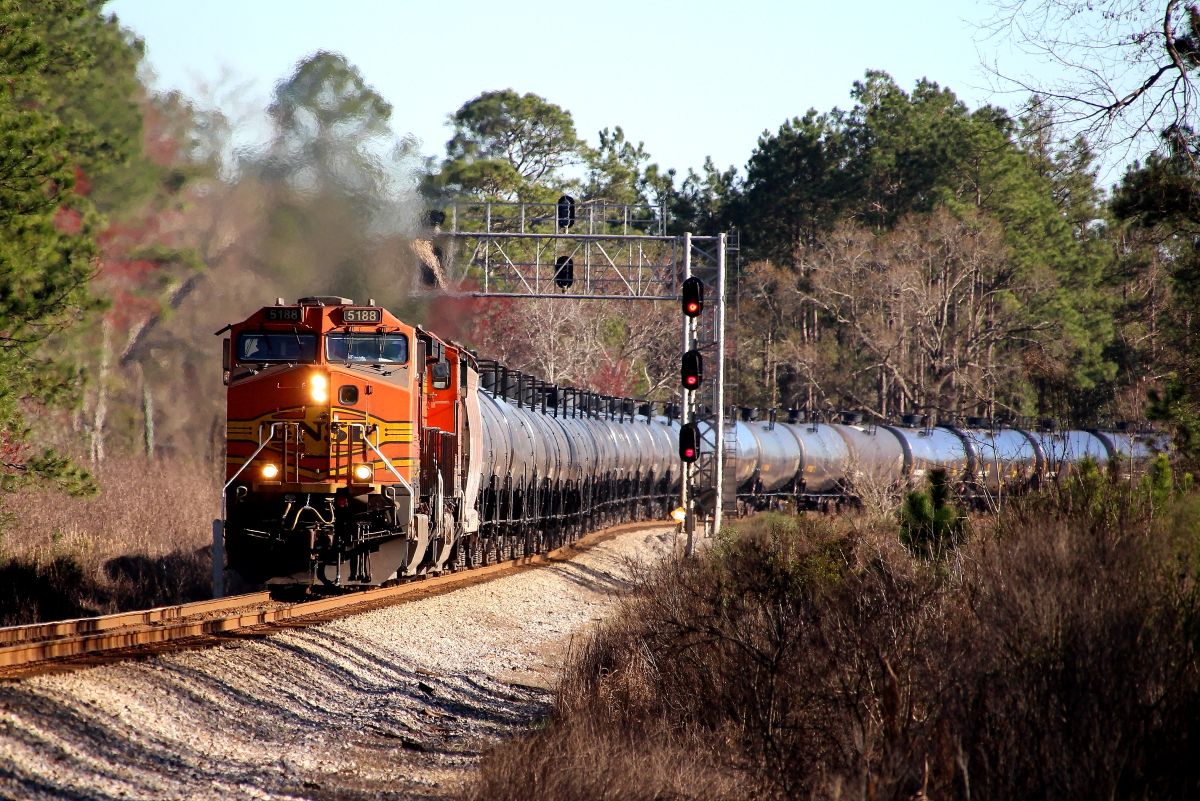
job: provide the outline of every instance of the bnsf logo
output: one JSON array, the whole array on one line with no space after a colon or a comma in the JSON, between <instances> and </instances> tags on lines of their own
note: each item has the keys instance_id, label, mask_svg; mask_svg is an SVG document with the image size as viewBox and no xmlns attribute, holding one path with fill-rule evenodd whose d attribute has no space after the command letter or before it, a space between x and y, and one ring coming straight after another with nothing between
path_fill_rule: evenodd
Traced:
<instances>
[{"instance_id":1,"label":"bnsf logo","mask_svg":"<svg viewBox=\"0 0 1200 801\"><path fill-rule=\"evenodd\" d=\"M345 323L380 323L382 318L381 310L376 308L350 309L343 309L343 319Z\"/></svg>"},{"instance_id":2,"label":"bnsf logo","mask_svg":"<svg viewBox=\"0 0 1200 801\"><path fill-rule=\"evenodd\" d=\"M327 423L315 423L311 425L305 422L299 422L298 426L310 439L319 442L325 439L327 434L330 443L339 444L351 441L357 443L362 442L361 429L348 430L341 427L335 431L331 431Z\"/></svg>"}]
</instances>

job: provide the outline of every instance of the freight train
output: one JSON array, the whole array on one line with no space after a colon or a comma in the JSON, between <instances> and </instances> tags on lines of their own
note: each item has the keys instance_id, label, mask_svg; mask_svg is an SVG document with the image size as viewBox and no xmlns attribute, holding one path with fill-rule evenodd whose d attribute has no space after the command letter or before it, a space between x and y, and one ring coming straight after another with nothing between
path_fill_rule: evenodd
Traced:
<instances>
[{"instance_id":1,"label":"freight train","mask_svg":"<svg viewBox=\"0 0 1200 801\"><path fill-rule=\"evenodd\" d=\"M266 583L279 593L343 590L381 585L551 549L601 527L628 520L665 518L678 502L682 471L676 408L560 387L477 356L465 348L399 320L377 304L323 296L269 306L224 330L224 380L228 388L224 542L229 567L250 583ZM1131 431L1029 431L977 421L960 428L909 415L895 425L864 425L859 415L789 413L757 421L755 410L744 410L726 432L728 468L741 509L793 503L820 508L850 500L864 485L896 489L917 484L930 469L941 468L972 497L994 497L1058 478L1084 458L1136 467L1166 445L1156 434Z\"/></svg>"}]
</instances>

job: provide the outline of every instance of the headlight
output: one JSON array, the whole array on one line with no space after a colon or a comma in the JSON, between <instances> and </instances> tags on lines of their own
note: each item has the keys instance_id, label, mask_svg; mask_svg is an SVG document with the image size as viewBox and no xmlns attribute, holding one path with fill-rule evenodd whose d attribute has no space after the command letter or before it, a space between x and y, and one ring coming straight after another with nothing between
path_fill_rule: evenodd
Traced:
<instances>
[{"instance_id":1,"label":"headlight","mask_svg":"<svg viewBox=\"0 0 1200 801\"><path fill-rule=\"evenodd\" d=\"M373 478L374 474L374 469L371 465L363 464L354 466L353 471L352 470L354 478L362 482L366 482Z\"/></svg>"},{"instance_id":2,"label":"headlight","mask_svg":"<svg viewBox=\"0 0 1200 801\"><path fill-rule=\"evenodd\" d=\"M279 473L279 469L277 465L273 464L267 464L262 467L261 472L262 477L266 479L274 479Z\"/></svg>"},{"instance_id":3,"label":"headlight","mask_svg":"<svg viewBox=\"0 0 1200 801\"><path fill-rule=\"evenodd\" d=\"M311 396L314 402L322 403L326 401L328 397L327 388L328 382L326 377L319 373L312 373L309 382Z\"/></svg>"}]
</instances>

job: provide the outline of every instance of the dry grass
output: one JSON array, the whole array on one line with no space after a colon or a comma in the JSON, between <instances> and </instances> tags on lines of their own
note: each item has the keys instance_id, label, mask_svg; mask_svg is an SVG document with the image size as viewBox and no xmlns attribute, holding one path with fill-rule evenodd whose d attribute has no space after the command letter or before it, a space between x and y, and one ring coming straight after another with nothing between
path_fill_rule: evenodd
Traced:
<instances>
[{"instance_id":1,"label":"dry grass","mask_svg":"<svg viewBox=\"0 0 1200 801\"><path fill-rule=\"evenodd\" d=\"M50 491L28 492L0 497L4 526L0 541L0 626L138 609L211 597L211 520L219 514L219 482L211 466L182 461L148 461L138 457L121 457L104 461L97 473L101 493L92 499L75 499Z\"/></svg>"},{"instance_id":2,"label":"dry grass","mask_svg":"<svg viewBox=\"0 0 1200 801\"><path fill-rule=\"evenodd\" d=\"M897 544L894 517L840 520L762 514L697 561L670 561L646 575L640 592L570 660L549 726L493 751L485 760L473 797L483 799L991 798L1195 797L1200 789L1200 498L1155 499L1144 487L1118 486L1101 480L1018 502L981 523L960 547L941 563L915 558Z\"/></svg>"}]
</instances>

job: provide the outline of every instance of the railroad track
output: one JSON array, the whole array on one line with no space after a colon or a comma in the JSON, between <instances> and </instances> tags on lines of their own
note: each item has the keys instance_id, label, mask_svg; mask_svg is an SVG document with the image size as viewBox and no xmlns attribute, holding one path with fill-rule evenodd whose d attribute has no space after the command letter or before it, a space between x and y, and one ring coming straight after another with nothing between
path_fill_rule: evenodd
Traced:
<instances>
[{"instance_id":1,"label":"railroad track","mask_svg":"<svg viewBox=\"0 0 1200 801\"><path fill-rule=\"evenodd\" d=\"M628 531L671 525L660 521L624 524L589 534L576 542L544 554L537 554L385 588L296 603L277 602L266 592L97 617L0 628L0 680L14 680L44 673L66 671L168 651L210 646L238 636L258 636L286 628L306 626L487 581L517 571L567 561L598 544Z\"/></svg>"}]
</instances>

